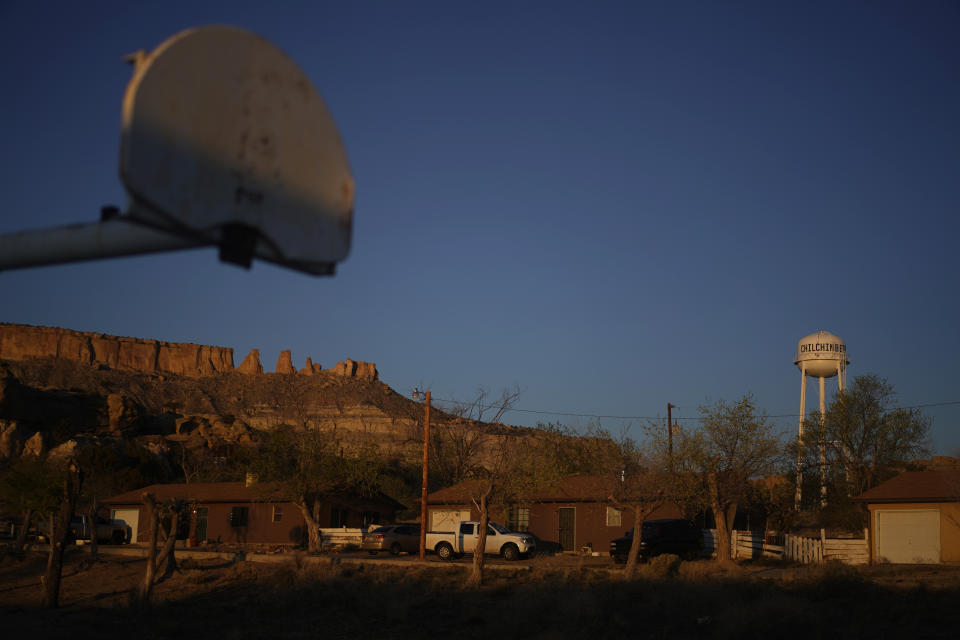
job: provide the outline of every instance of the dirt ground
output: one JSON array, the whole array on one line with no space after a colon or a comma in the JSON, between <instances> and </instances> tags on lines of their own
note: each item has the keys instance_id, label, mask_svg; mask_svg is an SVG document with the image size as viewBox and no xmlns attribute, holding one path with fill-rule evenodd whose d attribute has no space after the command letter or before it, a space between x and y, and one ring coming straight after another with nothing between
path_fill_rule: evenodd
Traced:
<instances>
[{"instance_id":1,"label":"dirt ground","mask_svg":"<svg viewBox=\"0 0 960 640\"><path fill-rule=\"evenodd\" d=\"M59 610L39 609L46 555L34 551L22 559L4 558L0 564L0 629L27 632L34 638L108 638L111 631L146 638L190 637L245 638L357 637L357 630L372 629L371 637L396 638L453 633L469 638L496 635L554 638L580 638L603 619L602 628L611 632L633 629L638 620L657 625L658 637L759 637L778 632L782 638L822 636L826 626L849 637L867 637L908 621L919 608L925 616L914 637L953 637L939 633L960 623L960 566L801 567L769 562L745 563L726 569L709 560L685 562L672 578L650 574L628 584L619 579L623 569L604 557L546 556L511 563L491 558L487 582L479 591L463 589L470 560L445 563L435 558L423 564L412 556L372 558L362 553L331 554L310 560L292 553L286 562L261 563L219 558L181 558L181 570L156 584L150 609L133 606L130 596L141 580L146 561L132 556L109 555L109 548L95 561L83 547L66 553ZM798 619L780 631L775 628L795 614Z\"/></svg>"},{"instance_id":2,"label":"dirt ground","mask_svg":"<svg viewBox=\"0 0 960 640\"><path fill-rule=\"evenodd\" d=\"M107 608L129 605L131 591L137 587L144 573L145 560L137 557L111 554L109 546L102 548L98 560L91 560L88 548L70 548L65 557L60 598L61 607L90 607ZM178 560L184 570L157 584L154 589L154 600L158 602L184 599L223 587L237 578L236 561L225 559L185 559L181 551ZM41 579L46 569L46 552L30 552L21 562L5 558L0 565L0 609L19 608L27 609L38 606L42 595ZM456 570L466 578L471 558L460 558L448 563L430 555L424 564L416 556L405 554L395 557L385 553L374 557L363 552L326 554L314 559L319 565L336 566L355 564L367 566L426 566L441 570ZM492 572L506 570L512 573L539 570L579 569L620 570L607 558L564 555L553 555L510 563L498 558L487 558L486 563ZM296 563L297 553L275 554L290 558L290 563ZM246 550L251 553L270 551L251 547Z\"/></svg>"}]
</instances>

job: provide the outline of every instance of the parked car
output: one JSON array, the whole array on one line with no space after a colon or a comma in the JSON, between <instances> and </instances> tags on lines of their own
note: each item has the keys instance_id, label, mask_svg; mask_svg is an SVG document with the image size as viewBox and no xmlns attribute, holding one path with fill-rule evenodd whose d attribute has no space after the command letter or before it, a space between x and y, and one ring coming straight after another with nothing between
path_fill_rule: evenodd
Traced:
<instances>
[{"instance_id":1,"label":"parked car","mask_svg":"<svg viewBox=\"0 0 960 640\"><path fill-rule=\"evenodd\" d=\"M388 551L393 555L398 555L402 552L419 553L420 531L419 526L406 524L393 524L378 527L362 536L361 549L373 555L383 551Z\"/></svg>"},{"instance_id":2,"label":"parked car","mask_svg":"<svg viewBox=\"0 0 960 640\"><path fill-rule=\"evenodd\" d=\"M642 524L639 554L644 558L669 553L689 558L695 557L701 553L703 545L703 530L685 519L663 519L647 521ZM611 541L609 553L616 563L625 563L633 542L633 530L629 530L624 536Z\"/></svg>"},{"instance_id":3,"label":"parked car","mask_svg":"<svg viewBox=\"0 0 960 640\"><path fill-rule=\"evenodd\" d=\"M479 538L479 523L475 521L461 521L454 532L426 532L426 546L443 560L448 561L459 555L473 552ZM506 560L513 561L525 556L533 556L536 552L536 540L531 534L511 532L504 527L492 521L488 523L485 545L485 554L500 555Z\"/></svg>"},{"instance_id":4,"label":"parked car","mask_svg":"<svg viewBox=\"0 0 960 640\"><path fill-rule=\"evenodd\" d=\"M70 522L68 541L72 542L79 541L90 541L92 529L96 532L97 541L101 543L122 544L127 540L127 531L125 526L110 521L98 515L95 519L95 528L90 527L89 519L87 513L73 516ZM37 540L42 543L49 542L49 519L41 520L38 526Z\"/></svg>"}]
</instances>

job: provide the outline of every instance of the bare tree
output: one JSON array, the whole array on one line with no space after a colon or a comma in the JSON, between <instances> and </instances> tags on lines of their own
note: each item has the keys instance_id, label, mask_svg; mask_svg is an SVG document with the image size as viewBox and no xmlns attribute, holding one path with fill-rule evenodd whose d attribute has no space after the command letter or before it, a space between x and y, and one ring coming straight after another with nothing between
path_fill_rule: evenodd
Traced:
<instances>
[{"instance_id":1,"label":"bare tree","mask_svg":"<svg viewBox=\"0 0 960 640\"><path fill-rule=\"evenodd\" d=\"M845 484L849 495L858 495L894 475L930 453L927 441L931 421L918 410L894 407L895 395L893 387L885 380L873 374L856 377L850 387L836 395L823 417L823 430L814 429L805 445L810 448L825 445L830 462L843 472L837 475L838 484ZM817 411L811 418L814 424L821 424Z\"/></svg>"},{"instance_id":2,"label":"bare tree","mask_svg":"<svg viewBox=\"0 0 960 640\"><path fill-rule=\"evenodd\" d=\"M59 474L38 458L27 457L19 460L5 470L0 480L0 502L21 515L22 524L17 533L13 543L8 549L9 553L20 555L26 542L31 523L42 514L47 514L55 511L62 497Z\"/></svg>"},{"instance_id":3,"label":"bare tree","mask_svg":"<svg viewBox=\"0 0 960 640\"><path fill-rule=\"evenodd\" d=\"M502 389L499 396L494 397L488 388L479 386L472 400L456 404L449 412L458 417L479 422L500 423L504 414L512 409L524 392L516 383L511 387Z\"/></svg>"},{"instance_id":4,"label":"bare tree","mask_svg":"<svg viewBox=\"0 0 960 640\"><path fill-rule=\"evenodd\" d=\"M466 585L475 587L482 584L484 575L486 536L492 507L505 507L511 503L534 493L537 488L547 486L558 480L561 473L554 456L555 448L552 444L552 434L537 431L501 433L489 428L484 433L483 449L480 453L484 460L472 465L469 479L464 483L479 514L477 545L474 550L472 571Z\"/></svg>"},{"instance_id":5,"label":"bare tree","mask_svg":"<svg viewBox=\"0 0 960 640\"><path fill-rule=\"evenodd\" d=\"M299 430L284 425L272 431L251 458L249 468L259 478L258 489L296 503L305 521L308 535L308 548L310 552L319 552L321 545L318 517L320 502L333 493L343 491L369 496L378 490L381 465L379 451L373 443L362 441L355 443L346 451L345 443L334 430Z\"/></svg>"},{"instance_id":6,"label":"bare tree","mask_svg":"<svg viewBox=\"0 0 960 640\"><path fill-rule=\"evenodd\" d=\"M737 508L747 497L751 489L751 481L772 472L783 453L782 443L764 413L758 413L751 396L747 395L732 405L720 400L715 405L701 407L701 429L691 433L681 431L674 441L674 463L678 474L688 474L699 481L690 487L690 495L700 493L713 512L717 528L716 554L719 561L728 563L731 559L731 532Z\"/></svg>"},{"instance_id":7,"label":"bare tree","mask_svg":"<svg viewBox=\"0 0 960 640\"><path fill-rule=\"evenodd\" d=\"M588 445L583 454L590 461L589 468L600 480L610 505L618 510L631 512L634 520L633 538L624 571L624 579L631 579L635 573L639 559L640 539L644 521L657 509L669 503L684 504L690 488L684 484L687 477L669 472L670 463L667 446L658 439L659 431L650 426L644 429L647 439L641 443L630 438L626 430L616 437L600 427L591 427L583 441Z\"/></svg>"},{"instance_id":8,"label":"bare tree","mask_svg":"<svg viewBox=\"0 0 960 640\"><path fill-rule=\"evenodd\" d=\"M149 604L153 586L158 579L157 568L166 563L164 575L169 576L177 569L174 550L180 515L185 508L182 500L172 500L165 503L158 502L152 493L144 493L141 497L149 525L149 533L147 553L147 561L143 580L137 592L136 600L142 607ZM158 552L157 548L162 538L163 546Z\"/></svg>"},{"instance_id":9,"label":"bare tree","mask_svg":"<svg viewBox=\"0 0 960 640\"><path fill-rule=\"evenodd\" d=\"M81 490L83 478L79 467L71 461L68 465L64 475L61 497L58 514L50 516L50 551L44 581L44 588L43 607L48 608L57 608L59 604L59 594L62 572L63 556L70 532L69 528L78 496Z\"/></svg>"},{"instance_id":10,"label":"bare tree","mask_svg":"<svg viewBox=\"0 0 960 640\"><path fill-rule=\"evenodd\" d=\"M470 402L459 403L447 411L456 418L451 421L440 421L433 427L431 437L431 462L435 470L431 475L436 485L447 486L461 482L474 474L477 465L483 462L482 453L491 433L490 424L499 424L503 415L513 407L523 392L518 385L501 390L500 397L493 399L488 389L479 387L474 398Z\"/></svg>"}]
</instances>

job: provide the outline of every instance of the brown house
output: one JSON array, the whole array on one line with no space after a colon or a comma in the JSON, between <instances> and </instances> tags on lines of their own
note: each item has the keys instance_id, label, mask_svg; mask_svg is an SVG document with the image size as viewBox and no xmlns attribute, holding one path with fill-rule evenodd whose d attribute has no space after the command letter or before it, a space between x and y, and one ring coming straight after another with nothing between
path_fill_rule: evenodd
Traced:
<instances>
[{"instance_id":1,"label":"brown house","mask_svg":"<svg viewBox=\"0 0 960 640\"><path fill-rule=\"evenodd\" d=\"M870 514L871 548L871 563L925 564L930 563L960 562L960 470L938 470L905 472L865 492L854 500L866 503Z\"/></svg>"},{"instance_id":2,"label":"brown house","mask_svg":"<svg viewBox=\"0 0 960 640\"><path fill-rule=\"evenodd\" d=\"M613 507L608 500L609 492L604 489L603 479L595 476L578 476L563 479L554 485L505 508L491 509L491 519L505 525L512 530L532 533L542 541L558 543L563 551L577 551L587 547L603 553L607 553L610 541L621 536L633 527L633 509L620 510ZM428 494L429 531L452 530L453 525L461 520L473 520L479 518L479 511L472 502L470 489L473 485L468 481ZM675 504L665 504L649 515L648 519L683 517L680 510Z\"/></svg>"},{"instance_id":3,"label":"brown house","mask_svg":"<svg viewBox=\"0 0 960 640\"><path fill-rule=\"evenodd\" d=\"M194 522L194 537L200 540L240 543L300 544L306 540L305 522L298 507L278 494L277 490L266 484L248 486L241 482L165 484L153 485L118 495L103 501L110 509L111 519L126 523L132 541L146 542L148 525L141 496L149 492L160 502L179 499L187 504ZM322 502L316 515L321 527L364 528L371 524L392 522L403 506L387 496L363 497L344 494L333 496ZM187 538L190 524L187 520L178 533L178 538Z\"/></svg>"}]
</instances>

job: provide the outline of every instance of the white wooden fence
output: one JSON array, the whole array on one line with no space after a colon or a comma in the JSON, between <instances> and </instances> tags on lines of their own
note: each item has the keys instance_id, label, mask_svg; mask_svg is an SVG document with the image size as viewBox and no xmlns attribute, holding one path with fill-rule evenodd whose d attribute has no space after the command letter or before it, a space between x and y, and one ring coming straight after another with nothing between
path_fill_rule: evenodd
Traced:
<instances>
[{"instance_id":1,"label":"white wooden fence","mask_svg":"<svg viewBox=\"0 0 960 640\"><path fill-rule=\"evenodd\" d=\"M867 530L865 528L863 538L827 538L823 529L819 538L798 536L790 534L783 535L783 544L767 543L763 533L748 531L731 531L731 554L733 558L745 558L749 559L764 557L779 558L804 564L814 564L832 560L840 561L849 564L867 564L869 560L869 546ZM716 530L704 530L704 552L713 555L715 551Z\"/></svg>"},{"instance_id":2,"label":"white wooden fence","mask_svg":"<svg viewBox=\"0 0 960 640\"><path fill-rule=\"evenodd\" d=\"M365 530L360 528L320 528L321 540L321 547L326 548L342 548L349 545L356 545L358 548L362 542L362 536Z\"/></svg>"}]
</instances>

